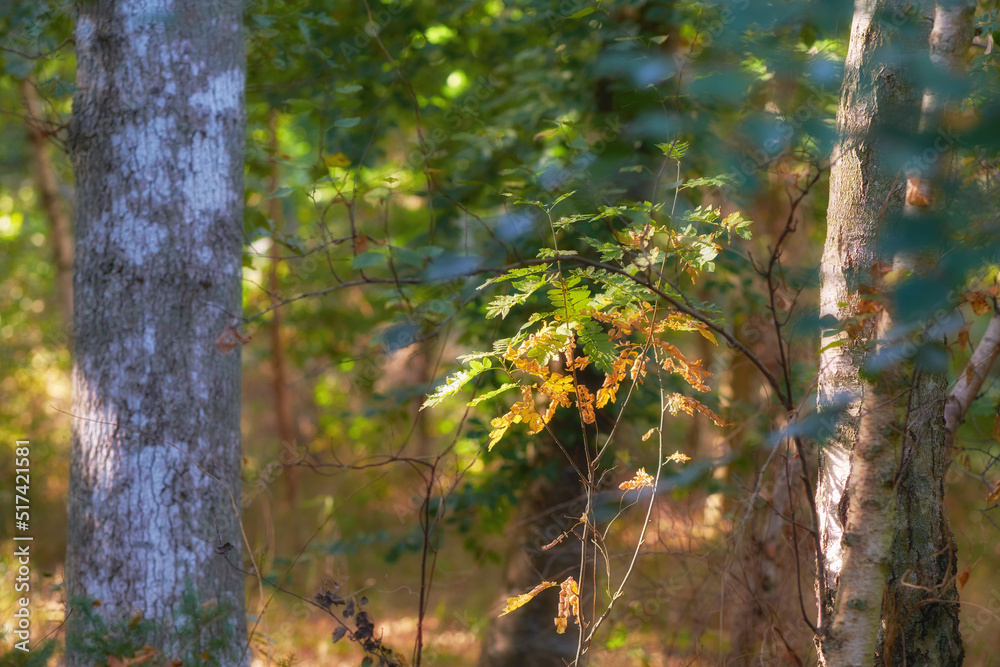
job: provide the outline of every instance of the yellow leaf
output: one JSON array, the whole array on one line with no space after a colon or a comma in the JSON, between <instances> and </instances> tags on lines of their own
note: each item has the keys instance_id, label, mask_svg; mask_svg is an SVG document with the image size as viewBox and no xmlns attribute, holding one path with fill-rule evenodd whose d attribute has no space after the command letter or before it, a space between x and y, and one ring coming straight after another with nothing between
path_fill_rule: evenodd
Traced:
<instances>
[{"instance_id":1,"label":"yellow leaf","mask_svg":"<svg viewBox=\"0 0 1000 667\"><path fill-rule=\"evenodd\" d=\"M665 460L674 462L683 463L688 461L692 459L681 452L677 451L669 457Z\"/></svg>"},{"instance_id":2,"label":"yellow leaf","mask_svg":"<svg viewBox=\"0 0 1000 667\"><path fill-rule=\"evenodd\" d=\"M490 441L488 445L488 451L491 451L494 446L501 440L505 433L508 428L509 427L505 425L492 431L490 435L491 437Z\"/></svg>"},{"instance_id":3,"label":"yellow leaf","mask_svg":"<svg viewBox=\"0 0 1000 667\"><path fill-rule=\"evenodd\" d=\"M558 582L552 582L544 581L527 593L508 598L507 603L499 615L502 616L521 607L528 602L545 589L559 585Z\"/></svg>"},{"instance_id":4,"label":"yellow leaf","mask_svg":"<svg viewBox=\"0 0 1000 667\"><path fill-rule=\"evenodd\" d=\"M339 152L334 154L325 156L323 158L324 163L329 167L334 168L338 167L343 168L351 165L351 161L344 153Z\"/></svg>"},{"instance_id":5,"label":"yellow leaf","mask_svg":"<svg viewBox=\"0 0 1000 667\"><path fill-rule=\"evenodd\" d=\"M654 485L654 478L646 472L644 468L640 468L632 479L622 483L618 486L622 490L633 490L645 487L652 488Z\"/></svg>"},{"instance_id":6,"label":"yellow leaf","mask_svg":"<svg viewBox=\"0 0 1000 667\"><path fill-rule=\"evenodd\" d=\"M717 346L718 345L717 340L714 335L709 329L703 328L698 327L697 330L702 336Z\"/></svg>"},{"instance_id":7,"label":"yellow leaf","mask_svg":"<svg viewBox=\"0 0 1000 667\"><path fill-rule=\"evenodd\" d=\"M556 627L557 634L564 634L567 628L568 618L562 618L558 617L553 619Z\"/></svg>"},{"instance_id":8,"label":"yellow leaf","mask_svg":"<svg viewBox=\"0 0 1000 667\"><path fill-rule=\"evenodd\" d=\"M655 427L650 429L641 437L642 441L647 441L653 434L654 433L659 431L659 429Z\"/></svg>"}]
</instances>

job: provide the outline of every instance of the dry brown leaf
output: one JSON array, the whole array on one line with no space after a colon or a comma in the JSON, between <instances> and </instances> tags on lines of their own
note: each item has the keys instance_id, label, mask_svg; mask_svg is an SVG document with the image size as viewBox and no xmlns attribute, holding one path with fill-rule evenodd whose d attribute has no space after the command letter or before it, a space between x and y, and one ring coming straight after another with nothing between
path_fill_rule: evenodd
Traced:
<instances>
[{"instance_id":1,"label":"dry brown leaf","mask_svg":"<svg viewBox=\"0 0 1000 667\"><path fill-rule=\"evenodd\" d=\"M957 337L960 349L963 349L967 346L971 347L969 334L972 324L971 320L964 324L958 332Z\"/></svg>"},{"instance_id":2,"label":"dry brown leaf","mask_svg":"<svg viewBox=\"0 0 1000 667\"><path fill-rule=\"evenodd\" d=\"M992 307L987 297L986 293L979 291L974 291L966 294L966 299L970 304L975 314L980 315L990 311Z\"/></svg>"},{"instance_id":3,"label":"dry brown leaf","mask_svg":"<svg viewBox=\"0 0 1000 667\"><path fill-rule=\"evenodd\" d=\"M538 585L527 593L508 598L507 603L498 616L502 616L519 608L528 602L545 589L560 585L556 582L551 582L545 581Z\"/></svg>"},{"instance_id":4,"label":"dry brown leaf","mask_svg":"<svg viewBox=\"0 0 1000 667\"><path fill-rule=\"evenodd\" d=\"M992 505L999 501L1000 501L1000 483L998 483L993 490L988 496L986 500L988 505Z\"/></svg>"},{"instance_id":5,"label":"dry brown leaf","mask_svg":"<svg viewBox=\"0 0 1000 667\"><path fill-rule=\"evenodd\" d=\"M654 478L646 472L644 468L640 468L635 474L633 478L622 483L618 486L622 490L633 490L641 488L652 488L654 484Z\"/></svg>"},{"instance_id":6,"label":"dry brown leaf","mask_svg":"<svg viewBox=\"0 0 1000 667\"><path fill-rule=\"evenodd\" d=\"M247 336L243 336L235 326L229 325L221 332L215 341L215 345L222 354L227 354L240 344L245 345L251 341L253 337Z\"/></svg>"}]
</instances>

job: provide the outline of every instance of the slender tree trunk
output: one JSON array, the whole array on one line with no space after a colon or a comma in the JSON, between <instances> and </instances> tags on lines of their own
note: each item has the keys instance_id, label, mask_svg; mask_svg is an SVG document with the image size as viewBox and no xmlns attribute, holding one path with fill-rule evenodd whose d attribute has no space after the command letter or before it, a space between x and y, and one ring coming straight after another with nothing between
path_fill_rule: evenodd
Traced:
<instances>
[{"instance_id":1,"label":"slender tree trunk","mask_svg":"<svg viewBox=\"0 0 1000 667\"><path fill-rule=\"evenodd\" d=\"M28 119L27 129L31 153L31 164L35 182L50 228L50 240L56 272L57 297L67 331L67 342L72 343L73 293L73 243L71 223L58 189L58 183L52 161L51 152L45 125L45 114L35 86L30 80L24 78L21 82L21 91Z\"/></svg>"},{"instance_id":2,"label":"slender tree trunk","mask_svg":"<svg viewBox=\"0 0 1000 667\"><path fill-rule=\"evenodd\" d=\"M956 546L944 503L944 480L950 448L945 413L948 380L944 372L917 372L914 379L911 416L906 429L912 441L904 441L903 465L897 485L897 525L891 552L889 579L876 665L960 665L965 657L959 627ZM974 2L949 0L937 4L930 39L930 56L939 76L959 79L965 76L965 57L972 42ZM947 150L930 163L921 156L907 171L907 192L903 224L912 224L925 217L933 202L939 198ZM939 131L947 100L932 83L923 96L919 131L925 135ZM935 257L925 250L915 249L896 254L893 267L921 275L932 269Z\"/></svg>"},{"instance_id":3,"label":"slender tree trunk","mask_svg":"<svg viewBox=\"0 0 1000 667\"><path fill-rule=\"evenodd\" d=\"M101 601L91 609L113 623L139 611L152 627L141 640L162 650L168 659L194 659L212 637L225 639L225 646L212 656L223 665L247 665L243 578L216 551L220 541L233 545L226 557L241 566L240 493L240 357L236 324L241 308L241 274L245 64L240 3L180 0L165 4L131 0L79 2L75 33L78 69L70 143L75 165L77 229L74 288L76 297L73 423L66 579L71 606L82 597ZM217 604L226 614L197 632L179 612L185 590L194 591L205 613ZM70 643L65 661L74 666L95 664L80 646ZM82 610L76 608L69 620L71 636L86 629Z\"/></svg>"},{"instance_id":4,"label":"slender tree trunk","mask_svg":"<svg viewBox=\"0 0 1000 667\"><path fill-rule=\"evenodd\" d=\"M275 411L281 448L280 459L285 465L284 471L285 499L288 511L294 513L299 503L299 477L296 465L299 459L297 448L297 430L292 406L287 359L285 350L286 338L283 326L282 308L276 308L271 313L270 328L272 385L275 399ZM284 229L283 198L273 196L270 200L270 213L274 227L272 236L271 257L268 275L268 292L276 298L280 298L281 290L279 273L281 249L277 241L280 233ZM272 153L270 164L270 188L272 195L280 186L281 172L278 160L280 145L277 134L278 112L272 110L269 120L269 128ZM298 538L295 530L296 524L293 520L288 527L293 531L291 537L293 545L298 548Z\"/></svg>"},{"instance_id":5,"label":"slender tree trunk","mask_svg":"<svg viewBox=\"0 0 1000 667\"><path fill-rule=\"evenodd\" d=\"M895 509L894 486L897 475L901 438L906 422L899 419L898 395L906 389L900 369L884 369L875 381L865 384L858 429L858 439L852 451L842 543L843 560L833 614L826 633L821 636L820 647L827 664L855 667L867 667L872 663L879 633ZM877 315L877 352L887 352L896 342L887 340L891 327L890 314L884 311Z\"/></svg>"},{"instance_id":6,"label":"slender tree trunk","mask_svg":"<svg viewBox=\"0 0 1000 667\"><path fill-rule=\"evenodd\" d=\"M821 263L820 315L840 322L823 333L818 383L819 406L834 431L822 446L817 497L824 571L819 574L819 655L822 664L852 664L859 652L849 657L841 653L848 631L864 633L857 639L871 664L881 605L881 588L872 591L873 578L887 564L882 553L889 526L881 526L881 532L845 535L845 523L852 519L855 532L874 528L856 523L865 521L860 492L884 493L877 478L885 461L857 459L853 450L862 435L883 437L873 424L865 435L859 432L864 407L877 405L865 397L861 369L873 334L872 319L862 320L871 302L864 298L874 292L873 277L879 267L878 239L883 218L900 215L903 202L903 185L892 147L893 134L915 130L920 94L913 83L910 58L920 47L919 13L906 0L856 0L837 123L840 137L832 161L826 244ZM837 600L846 558L845 545L854 550L853 567L863 564L847 598ZM862 624L847 625L845 614L866 619ZM859 475L852 471L859 460L868 467ZM869 510L886 513L892 508L871 504Z\"/></svg>"}]
</instances>

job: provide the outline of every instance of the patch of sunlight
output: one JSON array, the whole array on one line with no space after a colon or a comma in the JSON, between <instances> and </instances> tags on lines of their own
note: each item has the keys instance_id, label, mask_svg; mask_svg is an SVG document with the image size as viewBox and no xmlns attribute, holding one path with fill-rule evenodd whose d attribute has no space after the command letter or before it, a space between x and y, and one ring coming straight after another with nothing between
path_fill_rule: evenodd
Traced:
<instances>
[{"instance_id":1,"label":"patch of sunlight","mask_svg":"<svg viewBox=\"0 0 1000 667\"><path fill-rule=\"evenodd\" d=\"M462 93L469 85L469 81L467 75L461 70L455 70L449 74L446 80L446 87L443 93L448 97L456 97Z\"/></svg>"},{"instance_id":2,"label":"patch of sunlight","mask_svg":"<svg viewBox=\"0 0 1000 667\"><path fill-rule=\"evenodd\" d=\"M17 211L12 213L0 215L0 238L11 239L17 237L20 231L23 220L23 215Z\"/></svg>"},{"instance_id":3,"label":"patch of sunlight","mask_svg":"<svg viewBox=\"0 0 1000 667\"><path fill-rule=\"evenodd\" d=\"M428 41L433 44L441 44L455 37L455 31L448 27L443 25L436 25L428 27L425 31L425 34Z\"/></svg>"}]
</instances>

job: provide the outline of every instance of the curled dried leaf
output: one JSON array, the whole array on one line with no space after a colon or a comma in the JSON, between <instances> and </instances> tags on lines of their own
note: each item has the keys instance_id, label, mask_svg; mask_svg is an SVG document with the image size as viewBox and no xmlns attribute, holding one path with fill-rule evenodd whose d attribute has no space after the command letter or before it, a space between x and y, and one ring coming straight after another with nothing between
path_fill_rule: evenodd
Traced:
<instances>
[{"instance_id":1,"label":"curled dried leaf","mask_svg":"<svg viewBox=\"0 0 1000 667\"><path fill-rule=\"evenodd\" d=\"M245 345L251 341L251 337L242 335L235 326L229 325L221 332L215 341L215 345L222 354L227 354L239 345Z\"/></svg>"},{"instance_id":2,"label":"curled dried leaf","mask_svg":"<svg viewBox=\"0 0 1000 667\"><path fill-rule=\"evenodd\" d=\"M684 463L691 460L690 457L676 450L675 453L667 457L666 461L680 463Z\"/></svg>"},{"instance_id":3,"label":"curled dried leaf","mask_svg":"<svg viewBox=\"0 0 1000 667\"><path fill-rule=\"evenodd\" d=\"M579 589L573 577L569 576L560 586L559 604L557 616L554 620L558 634L564 634L568 620L571 616L577 625L581 625L579 606L580 602L579 593Z\"/></svg>"},{"instance_id":4,"label":"curled dried leaf","mask_svg":"<svg viewBox=\"0 0 1000 667\"><path fill-rule=\"evenodd\" d=\"M992 492L988 495L987 500L987 504L992 505L1000 501L1000 482L998 482Z\"/></svg>"},{"instance_id":5,"label":"curled dried leaf","mask_svg":"<svg viewBox=\"0 0 1000 667\"><path fill-rule=\"evenodd\" d=\"M646 472L644 468L640 468L632 479L625 481L618 486L622 490L634 490L642 488L652 488L654 485L654 478Z\"/></svg>"},{"instance_id":6,"label":"curled dried leaf","mask_svg":"<svg viewBox=\"0 0 1000 667\"><path fill-rule=\"evenodd\" d=\"M508 598L507 603L498 616L502 616L519 608L528 602L545 589L559 585L557 582L552 582L544 581L527 593Z\"/></svg>"}]
</instances>

